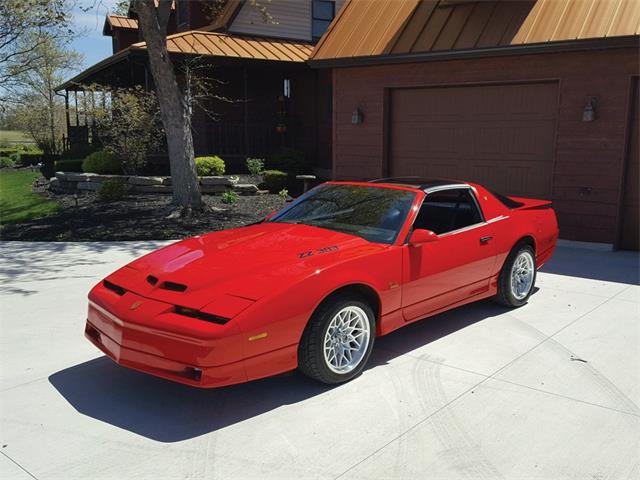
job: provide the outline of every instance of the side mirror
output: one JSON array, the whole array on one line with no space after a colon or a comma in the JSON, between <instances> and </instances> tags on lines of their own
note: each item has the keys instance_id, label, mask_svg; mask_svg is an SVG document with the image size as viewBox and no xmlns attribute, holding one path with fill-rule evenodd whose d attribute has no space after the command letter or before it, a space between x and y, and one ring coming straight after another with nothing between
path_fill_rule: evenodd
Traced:
<instances>
[{"instance_id":1,"label":"side mirror","mask_svg":"<svg viewBox=\"0 0 640 480\"><path fill-rule=\"evenodd\" d=\"M419 246L423 244L437 241L439 238L437 234L432 231L424 229L415 229L411 235L409 242L409 246Z\"/></svg>"}]
</instances>

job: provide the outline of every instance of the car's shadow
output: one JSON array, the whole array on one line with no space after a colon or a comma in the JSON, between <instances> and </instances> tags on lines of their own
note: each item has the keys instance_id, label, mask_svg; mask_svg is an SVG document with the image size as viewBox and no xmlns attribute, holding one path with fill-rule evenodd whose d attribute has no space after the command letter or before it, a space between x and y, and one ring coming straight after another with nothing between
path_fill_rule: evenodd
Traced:
<instances>
[{"instance_id":1,"label":"car's shadow","mask_svg":"<svg viewBox=\"0 0 640 480\"><path fill-rule=\"evenodd\" d=\"M104 356L58 372L49 377L50 383L79 413L160 442L175 442L196 437L257 416L282 406L299 402L340 386L326 386L313 381L296 372L224 388L206 390L180 385L118 366ZM377 368L390 360L482 320L504 313L506 309L487 300L459 308L407 326L387 336L378 338L367 369Z\"/></svg>"}]
</instances>

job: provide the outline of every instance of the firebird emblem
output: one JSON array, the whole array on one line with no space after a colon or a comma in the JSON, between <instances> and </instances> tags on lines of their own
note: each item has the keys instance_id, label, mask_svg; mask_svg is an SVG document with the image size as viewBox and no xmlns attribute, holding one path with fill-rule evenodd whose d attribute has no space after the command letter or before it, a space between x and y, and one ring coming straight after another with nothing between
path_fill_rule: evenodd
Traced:
<instances>
[{"instance_id":1,"label":"firebird emblem","mask_svg":"<svg viewBox=\"0 0 640 480\"><path fill-rule=\"evenodd\" d=\"M142 302L141 301L137 301L133 303L132 303L130 307L130 310L135 310L141 306L142 304Z\"/></svg>"}]
</instances>

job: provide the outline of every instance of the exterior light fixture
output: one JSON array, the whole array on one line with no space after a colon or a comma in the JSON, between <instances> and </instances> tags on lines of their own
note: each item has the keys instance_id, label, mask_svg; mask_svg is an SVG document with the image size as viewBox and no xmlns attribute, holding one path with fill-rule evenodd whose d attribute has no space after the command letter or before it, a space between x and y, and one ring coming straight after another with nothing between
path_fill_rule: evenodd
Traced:
<instances>
[{"instance_id":1,"label":"exterior light fixture","mask_svg":"<svg viewBox=\"0 0 640 480\"><path fill-rule=\"evenodd\" d=\"M591 97L588 101L584 108L582 116L582 122L593 122L596 118L596 109L597 101L595 97Z\"/></svg>"},{"instance_id":2,"label":"exterior light fixture","mask_svg":"<svg viewBox=\"0 0 640 480\"><path fill-rule=\"evenodd\" d=\"M351 123L355 125L356 124L362 124L364 120L364 115L360 107L356 107L356 108L352 114L352 118Z\"/></svg>"}]
</instances>

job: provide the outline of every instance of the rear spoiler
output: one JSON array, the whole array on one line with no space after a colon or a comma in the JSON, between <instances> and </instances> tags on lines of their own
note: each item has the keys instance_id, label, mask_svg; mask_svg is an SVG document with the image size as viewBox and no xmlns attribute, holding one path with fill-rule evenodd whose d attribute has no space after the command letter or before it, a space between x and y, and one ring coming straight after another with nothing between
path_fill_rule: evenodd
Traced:
<instances>
[{"instance_id":1,"label":"rear spoiler","mask_svg":"<svg viewBox=\"0 0 640 480\"><path fill-rule=\"evenodd\" d=\"M552 206L552 202L547 200L543 200L520 197L507 196L496 192L491 192L496 198L508 208L512 210L519 210L542 209L549 208Z\"/></svg>"},{"instance_id":2,"label":"rear spoiler","mask_svg":"<svg viewBox=\"0 0 640 480\"><path fill-rule=\"evenodd\" d=\"M513 201L519 205L513 209L520 210L548 209L552 207L552 202L548 200L533 199L529 198L515 197L508 197Z\"/></svg>"}]
</instances>

